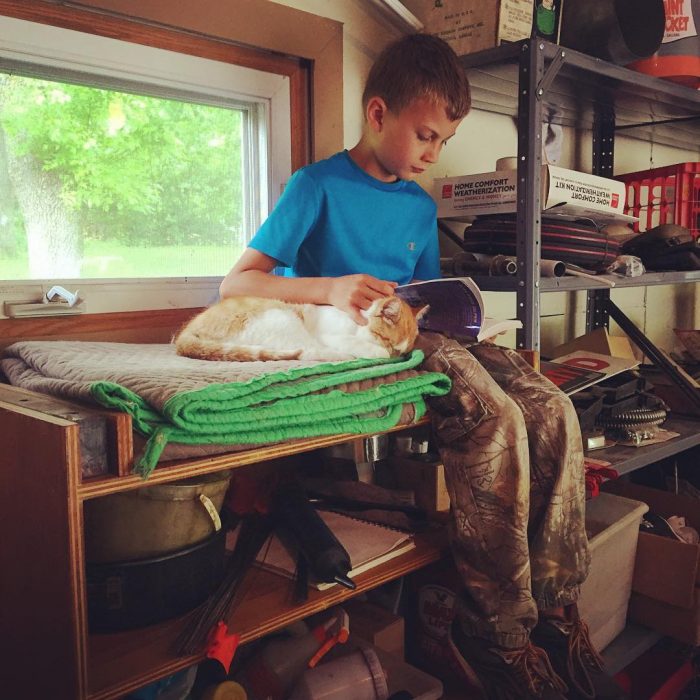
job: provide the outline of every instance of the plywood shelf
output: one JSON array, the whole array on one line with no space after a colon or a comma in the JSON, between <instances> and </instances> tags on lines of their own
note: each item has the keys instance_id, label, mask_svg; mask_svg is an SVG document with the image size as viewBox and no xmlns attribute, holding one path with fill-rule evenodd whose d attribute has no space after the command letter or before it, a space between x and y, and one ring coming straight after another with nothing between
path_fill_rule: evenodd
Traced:
<instances>
[{"instance_id":1,"label":"plywood shelf","mask_svg":"<svg viewBox=\"0 0 700 700\"><path fill-rule=\"evenodd\" d=\"M229 631L241 634L241 643L259 638L315 613L320 612L355 596L438 560L448 552L444 531L438 532L417 536L415 549L356 577L357 589L353 591L337 586L325 591L311 589L308 601L298 605L292 602L292 584L290 580L256 567L248 572L241 589L241 599L227 623ZM204 655L177 658L171 651L172 644L186 624L193 619L193 613L183 617L141 630L136 630L114 634L91 634L88 639L89 695L90 700L109 700L120 696L157 679L201 661Z\"/></svg>"},{"instance_id":2,"label":"plywood shelf","mask_svg":"<svg viewBox=\"0 0 700 700\"><path fill-rule=\"evenodd\" d=\"M151 485L168 482L227 469L233 469L278 459L367 437L367 434L336 434L332 435L297 440L205 457L167 462L157 467L145 481L140 475L131 474L123 476L112 475L84 480L78 488L78 497L84 500ZM400 425L383 432L389 433L430 424L426 417L408 425Z\"/></svg>"}]
</instances>

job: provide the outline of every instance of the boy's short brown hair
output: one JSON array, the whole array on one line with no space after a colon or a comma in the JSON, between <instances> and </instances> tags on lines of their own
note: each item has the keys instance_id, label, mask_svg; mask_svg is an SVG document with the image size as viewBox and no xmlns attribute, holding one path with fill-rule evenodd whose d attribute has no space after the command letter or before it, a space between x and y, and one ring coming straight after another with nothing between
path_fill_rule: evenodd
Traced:
<instances>
[{"instance_id":1,"label":"boy's short brown hair","mask_svg":"<svg viewBox=\"0 0 700 700\"><path fill-rule=\"evenodd\" d=\"M386 47L377 58L370 70L363 94L363 109L371 97L381 97L392 112L399 112L415 99L427 98L435 102L445 100L447 115L450 120L460 119L468 113L471 105L470 91L468 79L455 53L445 41L434 35L415 33L401 38Z\"/></svg>"}]
</instances>

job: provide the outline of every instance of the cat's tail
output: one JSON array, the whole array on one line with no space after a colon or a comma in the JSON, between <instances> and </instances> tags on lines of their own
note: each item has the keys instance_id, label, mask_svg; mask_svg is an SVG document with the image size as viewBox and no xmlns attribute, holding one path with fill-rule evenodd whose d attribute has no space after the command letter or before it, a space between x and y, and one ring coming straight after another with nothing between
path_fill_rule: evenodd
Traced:
<instances>
[{"instance_id":1,"label":"cat's tail","mask_svg":"<svg viewBox=\"0 0 700 700\"><path fill-rule=\"evenodd\" d=\"M303 349L293 350L276 350L259 346L226 346L219 342L203 339L191 334L182 334L174 340L177 354L194 359L217 361L237 361L241 362L287 360L298 360L303 353Z\"/></svg>"}]
</instances>

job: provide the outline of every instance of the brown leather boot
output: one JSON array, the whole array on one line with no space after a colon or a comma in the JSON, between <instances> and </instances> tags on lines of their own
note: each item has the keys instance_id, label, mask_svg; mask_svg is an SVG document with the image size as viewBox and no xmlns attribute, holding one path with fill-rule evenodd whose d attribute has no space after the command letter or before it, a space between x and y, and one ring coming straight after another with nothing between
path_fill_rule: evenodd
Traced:
<instances>
[{"instance_id":1,"label":"brown leather boot","mask_svg":"<svg viewBox=\"0 0 700 700\"><path fill-rule=\"evenodd\" d=\"M628 696L605 670L604 662L592 644L586 623L580 619L576 604L565 607L566 618L541 616L532 633L533 642L542 647L546 652L556 672L569 687L570 693L568 697L577 700L622 700Z\"/></svg>"},{"instance_id":2,"label":"brown leather boot","mask_svg":"<svg viewBox=\"0 0 700 700\"><path fill-rule=\"evenodd\" d=\"M468 636L463 632L459 623L455 621L452 626L449 642L456 659L472 686L480 691L485 700L523 700L527 699L550 700L562 700L568 697L566 685L554 671L544 651L530 643L516 649L506 649L498 646L487 640Z\"/></svg>"}]
</instances>

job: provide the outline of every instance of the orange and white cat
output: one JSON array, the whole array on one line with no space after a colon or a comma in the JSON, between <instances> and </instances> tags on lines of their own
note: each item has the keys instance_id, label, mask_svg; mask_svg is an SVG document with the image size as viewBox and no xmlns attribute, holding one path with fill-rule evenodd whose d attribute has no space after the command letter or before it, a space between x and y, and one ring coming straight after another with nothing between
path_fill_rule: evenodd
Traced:
<instances>
[{"instance_id":1,"label":"orange and white cat","mask_svg":"<svg viewBox=\"0 0 700 700\"><path fill-rule=\"evenodd\" d=\"M258 297L231 297L218 302L190 320L174 339L177 354L197 359L239 361L274 360L297 360L334 361L358 358L388 358L408 352L412 349L418 334L417 320L428 308L414 309L399 298L392 296L378 299L363 313L368 325L358 325L347 313L333 306L291 303Z\"/></svg>"}]
</instances>

